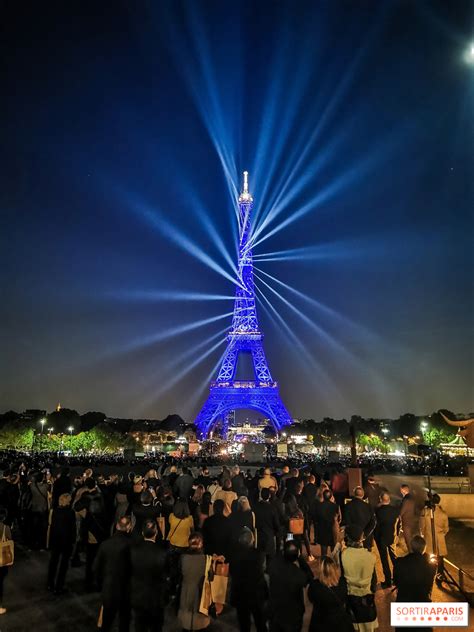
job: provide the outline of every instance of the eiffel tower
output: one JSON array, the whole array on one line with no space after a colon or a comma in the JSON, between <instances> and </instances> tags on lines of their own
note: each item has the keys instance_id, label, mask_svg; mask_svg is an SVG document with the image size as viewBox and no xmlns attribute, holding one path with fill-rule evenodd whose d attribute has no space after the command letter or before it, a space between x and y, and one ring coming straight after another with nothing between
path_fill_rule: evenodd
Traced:
<instances>
[{"instance_id":1,"label":"eiffel tower","mask_svg":"<svg viewBox=\"0 0 474 632\"><path fill-rule=\"evenodd\" d=\"M252 409L260 412L269 419L277 431L290 424L292 420L280 397L278 385L272 378L263 347L263 335L260 330L257 316L253 270L253 258L250 242L253 199L248 190L248 172L244 172L243 190L239 197L239 242L238 275L240 283L236 287L232 327L227 336L228 344L216 380L211 382L209 395L195 421L200 438L206 438L218 421L223 420L225 433L225 420L229 412L238 409ZM254 374L254 380L239 381L235 379L237 364L240 352L251 355Z\"/></svg>"}]
</instances>

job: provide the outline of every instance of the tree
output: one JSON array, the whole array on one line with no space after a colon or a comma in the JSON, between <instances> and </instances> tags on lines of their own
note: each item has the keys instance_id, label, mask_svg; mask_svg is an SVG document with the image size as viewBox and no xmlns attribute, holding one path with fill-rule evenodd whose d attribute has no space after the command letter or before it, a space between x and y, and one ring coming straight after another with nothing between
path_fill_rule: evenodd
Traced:
<instances>
[{"instance_id":1,"label":"tree","mask_svg":"<svg viewBox=\"0 0 474 632\"><path fill-rule=\"evenodd\" d=\"M6 423L0 431L0 448L5 449L13 449L21 451L31 450L34 439L34 431L32 428L20 427L16 424L12 423Z\"/></svg>"}]
</instances>

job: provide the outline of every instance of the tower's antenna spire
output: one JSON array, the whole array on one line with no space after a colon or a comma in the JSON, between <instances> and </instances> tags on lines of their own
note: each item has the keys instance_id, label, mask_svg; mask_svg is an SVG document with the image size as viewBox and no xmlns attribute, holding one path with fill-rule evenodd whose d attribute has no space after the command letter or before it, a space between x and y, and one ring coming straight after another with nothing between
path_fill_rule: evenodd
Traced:
<instances>
[{"instance_id":1,"label":"tower's antenna spire","mask_svg":"<svg viewBox=\"0 0 474 632\"><path fill-rule=\"evenodd\" d=\"M243 174L243 188L242 192L239 197L239 202L251 202L254 200L253 199L249 193L248 186L248 171L244 171Z\"/></svg>"},{"instance_id":2,"label":"tower's antenna spire","mask_svg":"<svg viewBox=\"0 0 474 632\"><path fill-rule=\"evenodd\" d=\"M243 192L244 194L248 194L248 171L244 171L243 174L244 179L243 184Z\"/></svg>"}]
</instances>

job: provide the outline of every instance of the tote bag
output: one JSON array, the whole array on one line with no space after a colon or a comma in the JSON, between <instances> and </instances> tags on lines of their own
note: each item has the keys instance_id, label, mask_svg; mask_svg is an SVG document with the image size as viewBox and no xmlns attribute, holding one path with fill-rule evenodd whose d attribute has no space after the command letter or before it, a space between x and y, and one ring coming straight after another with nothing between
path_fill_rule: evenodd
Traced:
<instances>
[{"instance_id":1,"label":"tote bag","mask_svg":"<svg viewBox=\"0 0 474 632\"><path fill-rule=\"evenodd\" d=\"M14 544L13 540L6 540L6 530L4 525L3 530L2 538L0 542L0 567L10 566L13 565L14 559Z\"/></svg>"}]
</instances>

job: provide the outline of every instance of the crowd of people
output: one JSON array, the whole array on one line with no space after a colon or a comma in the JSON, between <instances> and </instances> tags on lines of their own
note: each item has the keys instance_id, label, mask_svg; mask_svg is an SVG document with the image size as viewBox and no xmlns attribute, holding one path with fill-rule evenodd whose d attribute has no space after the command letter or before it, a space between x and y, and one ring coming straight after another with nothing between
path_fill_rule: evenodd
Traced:
<instances>
[{"instance_id":1,"label":"crowd of people","mask_svg":"<svg viewBox=\"0 0 474 632\"><path fill-rule=\"evenodd\" d=\"M398 599L428 601L436 571L424 549L433 547L431 515L435 520L438 555L446 555L444 537L448 529L447 517L434 494L429 510L407 485L401 485L402 502L391 497L370 472L364 484L349 491L348 475L341 465L321 472L316 465L302 469L285 465L277 472L267 467L244 471L237 465L210 469L204 464L194 473L190 467L165 461L142 474L135 473L102 475L100 468L88 467L73 474L64 462L56 471L41 462L24 460L4 464L0 480L0 531L33 550L50 549L49 565L45 572L45 588L59 596L67 591L68 566L84 566L84 591L100 591L102 605L100 619L102 630L110 630L117 619L120 631L128 631L132 623L137 631L162 631L166 607L171 606L183 630L199 630L208 627L220 602L213 603L210 560L224 569L230 594L222 601L235 608L240 632L250 632L252 620L258 632L299 632L302 628L306 593L313 607L310 623L311 632L331 630L372 632L378 626L374 594L377 588L387 590L398 589ZM0 567L0 614L6 612L3 602L3 586L8 567ZM211 585L211 597L206 609L201 606L205 584ZM375 547L379 554L383 571L381 582L377 579ZM395 547L404 541L403 558Z\"/></svg>"}]
</instances>

